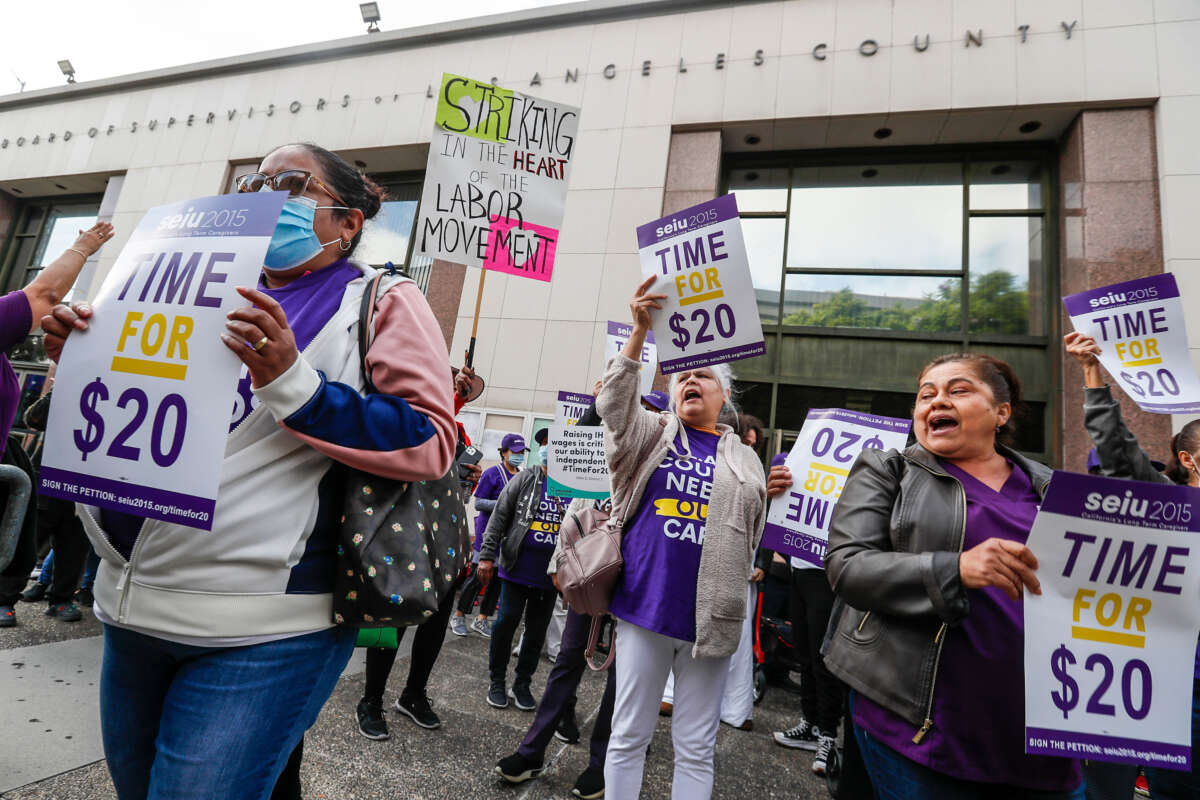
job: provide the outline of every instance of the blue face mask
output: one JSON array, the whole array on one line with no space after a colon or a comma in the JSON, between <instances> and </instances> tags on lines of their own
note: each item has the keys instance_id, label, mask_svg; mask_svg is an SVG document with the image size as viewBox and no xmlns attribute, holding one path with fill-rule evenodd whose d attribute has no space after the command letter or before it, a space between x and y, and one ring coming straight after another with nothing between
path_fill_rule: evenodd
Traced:
<instances>
[{"instance_id":1,"label":"blue face mask","mask_svg":"<svg viewBox=\"0 0 1200 800\"><path fill-rule=\"evenodd\" d=\"M313 198L297 197L286 200L264 258L264 267L269 270L284 271L300 266L320 254L325 247L340 240L336 239L326 243L320 242L313 229L315 211L320 208L350 210L342 206L318 206Z\"/></svg>"},{"instance_id":2,"label":"blue face mask","mask_svg":"<svg viewBox=\"0 0 1200 800\"><path fill-rule=\"evenodd\" d=\"M539 459L542 464L548 464L548 459L549 445L543 445L539 447Z\"/></svg>"},{"instance_id":3,"label":"blue face mask","mask_svg":"<svg viewBox=\"0 0 1200 800\"><path fill-rule=\"evenodd\" d=\"M511 453L508 459L509 464L515 467L519 467L525 463L525 457L524 453Z\"/></svg>"}]
</instances>

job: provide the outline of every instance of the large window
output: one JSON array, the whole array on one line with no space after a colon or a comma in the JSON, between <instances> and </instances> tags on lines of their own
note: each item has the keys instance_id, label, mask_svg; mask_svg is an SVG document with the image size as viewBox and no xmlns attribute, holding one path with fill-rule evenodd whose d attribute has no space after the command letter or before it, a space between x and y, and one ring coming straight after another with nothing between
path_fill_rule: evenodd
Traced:
<instances>
[{"instance_id":1,"label":"large window","mask_svg":"<svg viewBox=\"0 0 1200 800\"><path fill-rule=\"evenodd\" d=\"M916 374L924 363L941 353L964 350L987 352L1011 362L1025 382L1031 406L1019 431L1020 448L1052 461L1053 366L1051 333L1055 330L1051 232L1049 199L1050 155L1043 150L1023 149L1013 152L853 153L763 157L729 157L725 175L726 191L736 193L768 350L764 356L737 364L744 408L765 420L785 450L811 407L837 406L897 416L910 415Z\"/></svg>"}]
</instances>

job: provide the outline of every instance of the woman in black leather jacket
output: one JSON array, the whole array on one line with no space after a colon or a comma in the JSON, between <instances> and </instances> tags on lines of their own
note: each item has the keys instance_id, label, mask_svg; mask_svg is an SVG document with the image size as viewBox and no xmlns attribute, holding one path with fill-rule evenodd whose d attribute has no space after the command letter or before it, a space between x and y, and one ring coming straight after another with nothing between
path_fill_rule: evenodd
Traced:
<instances>
[{"instance_id":1,"label":"woman in black leather jacket","mask_svg":"<svg viewBox=\"0 0 1200 800\"><path fill-rule=\"evenodd\" d=\"M828 669L851 687L855 733L879 800L1007 798L1018 797L1064 800L1083 796L1078 761L1024 754L1023 617L1020 599L1025 590L1040 594L1036 559L1025 544L1052 471L997 442L1011 433L1013 412L1020 403L1020 384L1008 365L988 356L958 353L937 358L919 376L913 418L916 443L902 452L865 450L853 467L833 516L825 567L839 602L823 651Z\"/></svg>"},{"instance_id":2,"label":"woman in black leather jacket","mask_svg":"<svg viewBox=\"0 0 1200 800\"><path fill-rule=\"evenodd\" d=\"M1104 381L1097 357L1101 349L1092 338L1074 331L1064 337L1066 351L1075 358L1083 369L1085 383L1084 422L1100 462L1101 474L1111 477L1161 483L1175 483L1196 487L1200 486L1200 420L1189 421L1172 439L1170 444L1172 459L1165 474L1158 471L1122 419L1119 404ZM1200 797L1200 775L1194 759L1192 771L1186 772L1157 768L1146 768L1146 776L1154 800L1193 800ZM1200 742L1200 647L1198 647L1194 667L1194 686L1192 702L1192 738L1194 745Z\"/></svg>"}]
</instances>

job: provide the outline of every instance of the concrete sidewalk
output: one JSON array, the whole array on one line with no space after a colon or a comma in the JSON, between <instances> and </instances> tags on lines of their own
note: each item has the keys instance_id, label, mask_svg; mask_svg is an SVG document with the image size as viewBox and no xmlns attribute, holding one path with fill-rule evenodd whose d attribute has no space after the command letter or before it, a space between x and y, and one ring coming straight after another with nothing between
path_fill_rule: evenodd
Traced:
<instances>
[{"instance_id":1,"label":"concrete sidewalk","mask_svg":"<svg viewBox=\"0 0 1200 800\"><path fill-rule=\"evenodd\" d=\"M477 635L461 638L448 634L428 691L444 725L437 731L424 731L390 709L387 715L393 738L385 742L371 742L358 733L353 709L362 691L361 654L357 654L306 740L303 776L305 797L311 800L367 800L501 798L508 800L569 797L575 778L587 766L587 738L603 686L601 674L587 674L581 687L578 706L584 741L571 747L555 740L547 754L548 765L540 779L511 788L491 773L496 760L514 751L533 716L515 709L495 710L485 703L488 643ZM83 623L65 624L42 616L44 605L18 604L19 628L0 631L0 711L10 745L0 756L0 800L116 800L98 747L96 688L99 645L99 627L88 611ZM770 732L789 726L799 714L797 698L775 690L756 711L754 732L744 732L721 725L717 746L715 799L746 800L826 798L824 784L810 773L811 754L783 749L772 742ZM672 766L670 720L661 718L647 760L643 798L669 797ZM384 702L390 708L407 675L408 650L401 650ZM539 694L550 666L544 659L535 677L535 694ZM13 749L35 727L39 737ZM28 718L56 721L52 724L23 723Z\"/></svg>"}]
</instances>

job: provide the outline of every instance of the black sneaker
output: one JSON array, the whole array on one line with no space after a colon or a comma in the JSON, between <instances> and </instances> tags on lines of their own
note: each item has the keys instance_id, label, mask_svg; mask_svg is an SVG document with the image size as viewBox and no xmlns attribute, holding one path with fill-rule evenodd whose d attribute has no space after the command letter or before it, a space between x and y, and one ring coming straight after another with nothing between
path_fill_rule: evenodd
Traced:
<instances>
[{"instance_id":1,"label":"black sneaker","mask_svg":"<svg viewBox=\"0 0 1200 800\"><path fill-rule=\"evenodd\" d=\"M812 771L815 775L822 776L826 775L828 763L832 757L836 744L834 737L821 732L812 765Z\"/></svg>"},{"instance_id":2,"label":"black sneaker","mask_svg":"<svg viewBox=\"0 0 1200 800\"><path fill-rule=\"evenodd\" d=\"M20 599L26 602L36 602L42 600L45 596L48 590L48 585L38 582L36 582L21 592Z\"/></svg>"},{"instance_id":3,"label":"black sneaker","mask_svg":"<svg viewBox=\"0 0 1200 800\"><path fill-rule=\"evenodd\" d=\"M578 777L572 790L573 795L584 800L593 800L604 797L605 791L605 783L603 770L589 767Z\"/></svg>"},{"instance_id":4,"label":"black sneaker","mask_svg":"<svg viewBox=\"0 0 1200 800\"><path fill-rule=\"evenodd\" d=\"M558 739L568 744L577 744L580 740L580 733L574 713L564 713L559 722L554 735Z\"/></svg>"},{"instance_id":5,"label":"black sneaker","mask_svg":"<svg viewBox=\"0 0 1200 800\"><path fill-rule=\"evenodd\" d=\"M534 761L523 756L518 751L500 760L493 771L506 781L512 784L519 784L537 777L542 772L543 763Z\"/></svg>"},{"instance_id":6,"label":"black sneaker","mask_svg":"<svg viewBox=\"0 0 1200 800\"><path fill-rule=\"evenodd\" d=\"M363 697L358 703L356 711L360 733L365 737L372 740L381 741L390 739L390 734L383 713L382 699L378 699Z\"/></svg>"},{"instance_id":7,"label":"black sneaker","mask_svg":"<svg viewBox=\"0 0 1200 800\"><path fill-rule=\"evenodd\" d=\"M53 617L65 622L74 622L82 619L82 614L78 608L71 602L66 602L62 603L53 603L48 606L44 614Z\"/></svg>"},{"instance_id":8,"label":"black sneaker","mask_svg":"<svg viewBox=\"0 0 1200 800\"><path fill-rule=\"evenodd\" d=\"M508 698L503 684L493 684L490 688L487 697L487 703L494 708L507 708L509 704Z\"/></svg>"},{"instance_id":9,"label":"black sneaker","mask_svg":"<svg viewBox=\"0 0 1200 800\"><path fill-rule=\"evenodd\" d=\"M395 704L396 711L409 717L414 723L423 728L432 730L440 727L441 721L433 710L426 694L422 691L419 695L409 696L402 694Z\"/></svg>"},{"instance_id":10,"label":"black sneaker","mask_svg":"<svg viewBox=\"0 0 1200 800\"><path fill-rule=\"evenodd\" d=\"M16 626L17 622L14 610L12 606L0 605L0 628Z\"/></svg>"},{"instance_id":11,"label":"black sneaker","mask_svg":"<svg viewBox=\"0 0 1200 800\"><path fill-rule=\"evenodd\" d=\"M818 748L819 731L815 728L805 719L801 718L800 722L792 728L779 732L774 732L773 737L776 742L782 746L790 748L814 751Z\"/></svg>"},{"instance_id":12,"label":"black sneaker","mask_svg":"<svg viewBox=\"0 0 1200 800\"><path fill-rule=\"evenodd\" d=\"M528 685L514 685L510 691L509 695L518 709L524 711L535 711L537 704Z\"/></svg>"},{"instance_id":13,"label":"black sneaker","mask_svg":"<svg viewBox=\"0 0 1200 800\"><path fill-rule=\"evenodd\" d=\"M93 606L95 601L93 591L89 588L81 588L76 593L74 599L76 604L90 608Z\"/></svg>"}]
</instances>

